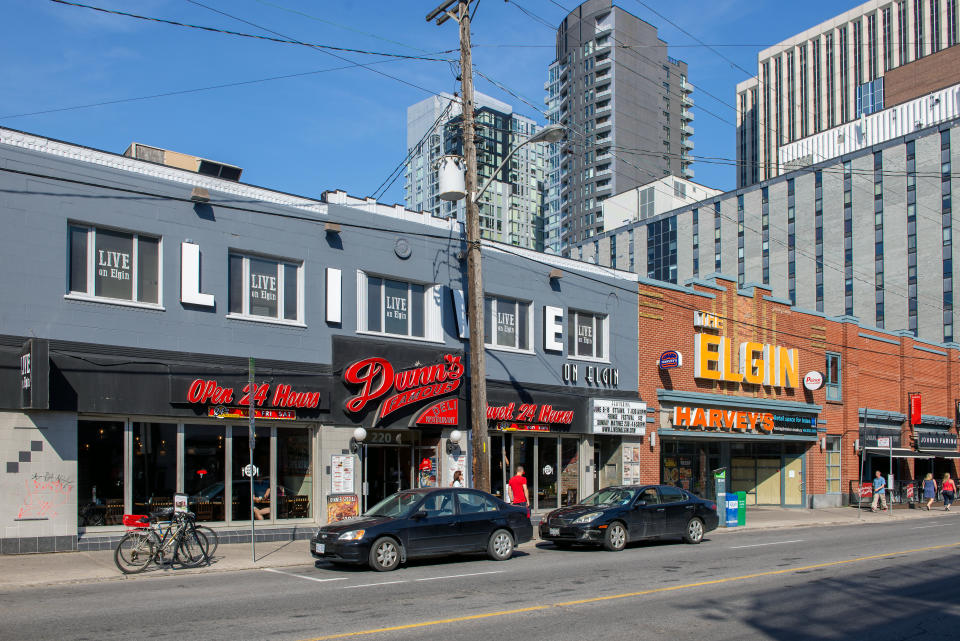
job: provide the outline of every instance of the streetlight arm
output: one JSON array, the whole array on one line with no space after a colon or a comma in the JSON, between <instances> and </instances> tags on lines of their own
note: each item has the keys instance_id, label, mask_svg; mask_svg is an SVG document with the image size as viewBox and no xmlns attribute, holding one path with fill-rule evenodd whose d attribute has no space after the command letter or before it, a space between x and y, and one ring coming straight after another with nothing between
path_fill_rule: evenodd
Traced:
<instances>
[{"instance_id":1,"label":"streetlight arm","mask_svg":"<svg viewBox=\"0 0 960 641\"><path fill-rule=\"evenodd\" d=\"M500 173L507 163L518 150L530 140L528 139L523 142L510 151L493 173L476 193L472 198L474 203L478 203L481 196L492 183Z\"/></svg>"}]
</instances>

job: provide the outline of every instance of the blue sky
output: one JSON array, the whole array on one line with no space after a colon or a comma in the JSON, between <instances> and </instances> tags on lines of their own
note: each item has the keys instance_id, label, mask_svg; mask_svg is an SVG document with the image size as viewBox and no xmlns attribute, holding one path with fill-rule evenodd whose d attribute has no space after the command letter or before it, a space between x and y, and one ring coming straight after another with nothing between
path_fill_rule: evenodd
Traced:
<instances>
[{"instance_id":1,"label":"blue sky","mask_svg":"<svg viewBox=\"0 0 960 641\"><path fill-rule=\"evenodd\" d=\"M43 0L0 0L6 33L0 45L0 125L119 153L133 140L244 167L243 182L317 198L325 189L342 189L355 196L370 196L405 157L405 108L434 92L459 90L453 66L443 61L398 60L338 51L339 58L307 47L232 36L112 15ZM424 17L440 0L321 0L202 0L204 6L185 0L86 0L86 4L176 21L273 37L266 29L302 42L427 57L455 58L458 40L456 23L426 24ZM483 72L542 110L547 67L553 59L554 29L575 0L480 0L473 25L474 65ZM644 0L650 6L745 69L755 72L757 51L860 4L834 0L808 0L802 3L720 0L688 0L682 3ZM636 0L617 0L616 4L657 26L673 57L686 60L695 90L695 155L723 159L735 158L735 86L747 74L655 15ZM695 162L696 181L725 190L735 187L735 175L729 160ZM512 104L515 110L543 122L544 114L477 77L476 89ZM380 200L389 203L403 201L402 175ZM201 91L178 92L234 83L249 83ZM292 74L306 74L280 80L253 81ZM122 101L95 107L71 108L110 101ZM370 66L335 69L360 62ZM129 101L158 94L173 95Z\"/></svg>"}]
</instances>

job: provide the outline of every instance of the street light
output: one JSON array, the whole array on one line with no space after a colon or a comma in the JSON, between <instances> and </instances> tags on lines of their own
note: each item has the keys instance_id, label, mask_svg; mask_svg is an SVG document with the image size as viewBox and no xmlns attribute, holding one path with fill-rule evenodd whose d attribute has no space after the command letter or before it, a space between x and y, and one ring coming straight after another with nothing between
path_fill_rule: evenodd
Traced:
<instances>
[{"instance_id":1,"label":"street light","mask_svg":"<svg viewBox=\"0 0 960 641\"><path fill-rule=\"evenodd\" d=\"M526 144L542 142L553 143L558 142L565 136L565 127L559 124L551 124L546 126L539 131L529 137L511 150L505 157L498 167L494 171L491 176L477 192L473 197L473 202L478 202L481 196L490 185L496 178L507 163L516 152Z\"/></svg>"}]
</instances>

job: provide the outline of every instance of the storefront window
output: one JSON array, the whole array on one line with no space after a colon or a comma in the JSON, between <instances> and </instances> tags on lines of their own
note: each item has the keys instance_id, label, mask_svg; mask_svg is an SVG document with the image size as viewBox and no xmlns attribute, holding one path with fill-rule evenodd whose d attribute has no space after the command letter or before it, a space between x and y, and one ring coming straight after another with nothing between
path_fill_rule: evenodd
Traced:
<instances>
[{"instance_id":1,"label":"storefront window","mask_svg":"<svg viewBox=\"0 0 960 641\"><path fill-rule=\"evenodd\" d=\"M310 437L308 428L277 429L277 468L278 474L277 497L277 519L309 518L312 514L311 499L313 492L313 481L310 451Z\"/></svg>"},{"instance_id":2,"label":"storefront window","mask_svg":"<svg viewBox=\"0 0 960 641\"><path fill-rule=\"evenodd\" d=\"M529 350L529 319L530 303L498 297L486 297L485 302L485 344L489 346L503 347L524 350Z\"/></svg>"},{"instance_id":3,"label":"storefront window","mask_svg":"<svg viewBox=\"0 0 960 641\"><path fill-rule=\"evenodd\" d=\"M229 258L230 299L229 304L231 314L289 321L301 321L299 298L301 265L289 262L232 254Z\"/></svg>"},{"instance_id":4,"label":"storefront window","mask_svg":"<svg viewBox=\"0 0 960 641\"><path fill-rule=\"evenodd\" d=\"M836 436L826 437L826 489L827 493L837 493L841 492L841 437Z\"/></svg>"},{"instance_id":5,"label":"storefront window","mask_svg":"<svg viewBox=\"0 0 960 641\"><path fill-rule=\"evenodd\" d=\"M491 484L491 494L505 501L504 492L505 475L504 460L504 437L500 435L490 435L491 449L491 470L490 474Z\"/></svg>"},{"instance_id":6,"label":"storefront window","mask_svg":"<svg viewBox=\"0 0 960 641\"><path fill-rule=\"evenodd\" d=\"M578 498L579 476L579 440L575 438L562 438L561 442L560 457L560 480L561 504L564 506L577 504Z\"/></svg>"},{"instance_id":7,"label":"storefront window","mask_svg":"<svg viewBox=\"0 0 960 641\"><path fill-rule=\"evenodd\" d=\"M244 470L250 463L248 426L238 426L233 428L232 447L233 456L232 467L232 520L249 520L251 516L251 487L250 478L244 474ZM270 489L271 482L270 475L270 428L260 428L256 438L253 456L253 507L256 520L271 520L273 512L274 498ZM277 493L285 492L285 488L277 487Z\"/></svg>"},{"instance_id":8,"label":"storefront window","mask_svg":"<svg viewBox=\"0 0 960 641\"><path fill-rule=\"evenodd\" d=\"M189 496L189 509L195 513L199 521L225 521L224 505L225 501L224 470L225 450L225 428L220 426L185 425L184 430L184 492Z\"/></svg>"},{"instance_id":9,"label":"storefront window","mask_svg":"<svg viewBox=\"0 0 960 641\"><path fill-rule=\"evenodd\" d=\"M78 525L82 527L121 524L124 511L124 422L78 421L77 485Z\"/></svg>"},{"instance_id":10,"label":"storefront window","mask_svg":"<svg viewBox=\"0 0 960 641\"><path fill-rule=\"evenodd\" d=\"M134 423L133 430L132 485L133 511L138 514L144 514L151 510L172 507L176 484L177 467L176 462L176 438L177 426L173 424L147 423Z\"/></svg>"}]
</instances>

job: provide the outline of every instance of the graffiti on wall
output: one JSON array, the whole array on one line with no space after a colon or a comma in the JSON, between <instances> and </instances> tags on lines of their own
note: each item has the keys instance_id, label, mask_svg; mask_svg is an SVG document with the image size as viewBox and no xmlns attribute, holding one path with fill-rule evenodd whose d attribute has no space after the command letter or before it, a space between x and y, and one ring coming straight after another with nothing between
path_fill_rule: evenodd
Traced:
<instances>
[{"instance_id":1,"label":"graffiti on wall","mask_svg":"<svg viewBox=\"0 0 960 641\"><path fill-rule=\"evenodd\" d=\"M60 474L38 473L33 474L24 481L24 488L23 499L16 516L16 520L33 520L52 519L58 517L58 510L69 504L75 488L73 480Z\"/></svg>"}]
</instances>

